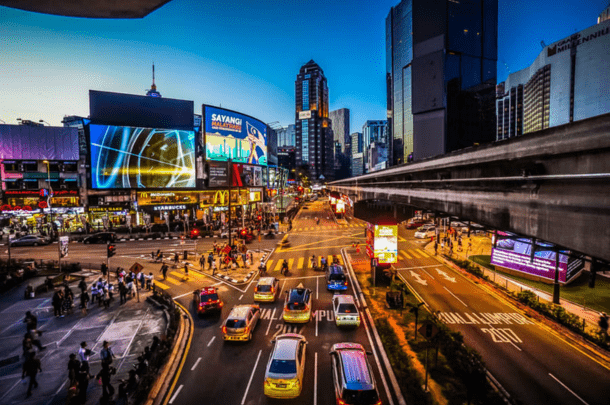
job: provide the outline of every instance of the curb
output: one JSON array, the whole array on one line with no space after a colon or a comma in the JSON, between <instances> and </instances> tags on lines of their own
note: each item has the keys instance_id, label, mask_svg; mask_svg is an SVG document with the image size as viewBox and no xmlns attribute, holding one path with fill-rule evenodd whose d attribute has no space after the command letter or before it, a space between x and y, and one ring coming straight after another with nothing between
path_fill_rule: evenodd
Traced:
<instances>
[{"instance_id":1,"label":"curb","mask_svg":"<svg viewBox=\"0 0 610 405\"><path fill-rule=\"evenodd\" d=\"M144 405L157 405L166 404L169 398L166 398L175 385L182 369L192 340L194 327L192 318L189 312L179 303L175 302L177 306L183 314L181 318L179 332L170 357L167 362L152 388ZM181 358L180 363L176 360ZM187 319L186 323L183 318Z\"/></svg>"},{"instance_id":2,"label":"curb","mask_svg":"<svg viewBox=\"0 0 610 405\"><path fill-rule=\"evenodd\" d=\"M379 336L372 317L369 310L357 278L354 273L350 261L347 259L348 255L344 248L341 249L345 266L350 268L350 276L352 276L352 285L357 288L357 293L364 309L364 311L371 327L379 352L385 367L386 371L399 405L407 405L391 365L384 347Z\"/></svg>"}]
</instances>

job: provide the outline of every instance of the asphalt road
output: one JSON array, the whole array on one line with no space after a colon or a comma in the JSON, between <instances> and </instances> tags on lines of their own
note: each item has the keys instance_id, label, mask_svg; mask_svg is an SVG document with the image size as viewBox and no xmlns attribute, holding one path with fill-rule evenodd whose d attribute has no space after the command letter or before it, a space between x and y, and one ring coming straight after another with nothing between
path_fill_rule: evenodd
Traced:
<instances>
[{"instance_id":1,"label":"asphalt road","mask_svg":"<svg viewBox=\"0 0 610 405\"><path fill-rule=\"evenodd\" d=\"M274 303L261 303L262 315L251 342L237 343L223 341L220 327L233 305L253 302L254 282L240 288L219 284L225 304L221 316L195 317L195 335L181 374L170 399L171 404L237 404L264 404L281 403L330 405L335 403L330 362L329 350L332 344L340 342L355 342L363 344L367 350L374 351L375 355L369 356L384 403L391 403L385 385L386 376L381 376L377 362L377 348L373 348L368 336L369 332L363 323L358 329L340 329L335 325L331 305L332 292L327 292L323 276L320 272L315 272L305 263L311 255L340 255L340 249L351 242L356 228L346 228L340 230L322 214L323 204L315 204L310 210L311 214L300 215L293 222L295 229L307 229L290 235L291 248L277 250L270 257L268 274L277 277L281 283L280 298ZM263 394L263 380L274 337L283 333L300 333L307 338L304 386L300 396L293 400L273 401ZM312 290L314 318L307 324L285 324L281 318L285 291L300 284ZM289 261L291 270L287 277L281 276L278 267L285 258ZM192 298L186 296L178 300L193 313ZM324 218L318 227L312 217L316 215ZM331 234L325 231L332 228L337 230Z\"/></svg>"},{"instance_id":2,"label":"asphalt road","mask_svg":"<svg viewBox=\"0 0 610 405\"><path fill-rule=\"evenodd\" d=\"M546 326L529 318L495 293L480 285L476 284L423 251L424 242L413 237L414 232L399 226L399 272L402 278L408 282L433 311L438 311L438 317L447 325L463 334L466 345L475 349L481 354L490 372L510 394L525 404L608 404L610 396L610 369L596 360L588 353L571 344L567 339L552 331Z\"/></svg>"}]
</instances>

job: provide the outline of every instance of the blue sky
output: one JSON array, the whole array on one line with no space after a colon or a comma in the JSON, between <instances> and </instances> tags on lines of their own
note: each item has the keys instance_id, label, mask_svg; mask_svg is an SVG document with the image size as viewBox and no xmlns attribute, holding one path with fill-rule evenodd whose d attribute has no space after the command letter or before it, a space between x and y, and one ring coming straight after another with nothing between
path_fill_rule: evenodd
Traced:
<instances>
[{"instance_id":1,"label":"blue sky","mask_svg":"<svg viewBox=\"0 0 610 405\"><path fill-rule=\"evenodd\" d=\"M47 121L53 125L60 125L63 115L89 115L88 89L144 95L151 83L151 63L155 61L158 89L164 97L193 100L198 112L201 104L219 105L251 115L268 123L278 121L283 125L294 123L294 81L301 65L313 58L322 68L328 80L331 110L348 107L351 111L351 132L360 131L366 119L385 119L385 17L398 0L271 0L245 1L217 0L174 0L142 20L99 20L61 17L20 11L0 6L0 119L15 124L17 118ZM507 74L529 66L541 50L540 40L548 44L595 24L598 15L608 4L609 0L499 0L498 57L498 82L503 81Z\"/></svg>"}]
</instances>

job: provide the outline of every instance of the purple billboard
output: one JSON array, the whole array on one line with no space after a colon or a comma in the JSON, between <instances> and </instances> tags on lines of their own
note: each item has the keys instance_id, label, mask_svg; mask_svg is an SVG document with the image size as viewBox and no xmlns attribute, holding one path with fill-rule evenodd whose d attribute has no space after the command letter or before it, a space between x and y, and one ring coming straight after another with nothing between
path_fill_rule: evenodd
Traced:
<instances>
[{"instance_id":1,"label":"purple billboard","mask_svg":"<svg viewBox=\"0 0 610 405\"><path fill-rule=\"evenodd\" d=\"M497 240L496 247L492 249L491 260L491 264L519 272L539 277L545 280L554 281L556 258L557 254L551 250L544 250L544 248L554 247L552 245L538 242L533 261L531 259L531 241L528 239L506 239ZM570 282L573 278L579 274L583 267L583 260L576 258L572 258L568 256L568 252L562 252L566 254L559 253L559 283L565 283Z\"/></svg>"}]
</instances>

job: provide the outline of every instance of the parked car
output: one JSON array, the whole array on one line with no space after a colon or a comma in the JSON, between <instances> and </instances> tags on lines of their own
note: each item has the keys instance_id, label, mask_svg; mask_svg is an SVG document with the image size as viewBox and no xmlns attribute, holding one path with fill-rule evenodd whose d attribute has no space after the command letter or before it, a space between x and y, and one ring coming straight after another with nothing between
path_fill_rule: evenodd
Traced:
<instances>
[{"instance_id":1,"label":"parked car","mask_svg":"<svg viewBox=\"0 0 610 405\"><path fill-rule=\"evenodd\" d=\"M305 355L307 342L304 336L293 333L278 335L272 342L274 346L271 352L267 365L264 380L264 394L269 397L274 398L282 398L286 399L298 397L303 389L303 385L305 364Z\"/></svg>"},{"instance_id":2,"label":"parked car","mask_svg":"<svg viewBox=\"0 0 610 405\"><path fill-rule=\"evenodd\" d=\"M45 245L49 243L47 239L34 235L27 235L10 241L10 247L29 246L34 246Z\"/></svg>"},{"instance_id":3,"label":"parked car","mask_svg":"<svg viewBox=\"0 0 610 405\"><path fill-rule=\"evenodd\" d=\"M84 238L83 241L84 244L103 243L114 242L118 239L116 233L112 232L101 232L91 235L90 235Z\"/></svg>"},{"instance_id":4,"label":"parked car","mask_svg":"<svg viewBox=\"0 0 610 405\"><path fill-rule=\"evenodd\" d=\"M253 335L253 331L257 324L261 314L259 305L247 304L249 305L238 305L233 307L226 320L222 328L223 338L226 341L250 341Z\"/></svg>"}]
</instances>

